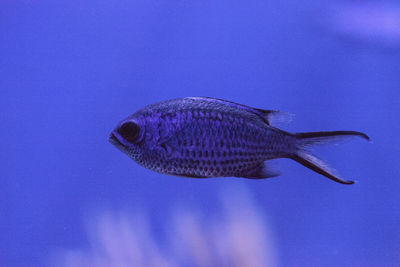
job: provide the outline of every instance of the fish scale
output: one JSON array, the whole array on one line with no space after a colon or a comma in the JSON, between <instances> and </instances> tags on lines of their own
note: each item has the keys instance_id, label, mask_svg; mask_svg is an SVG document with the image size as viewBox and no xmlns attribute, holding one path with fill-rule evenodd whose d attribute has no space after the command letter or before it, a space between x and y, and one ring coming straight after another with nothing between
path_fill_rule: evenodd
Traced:
<instances>
[{"instance_id":1,"label":"fish scale","mask_svg":"<svg viewBox=\"0 0 400 267\"><path fill-rule=\"evenodd\" d=\"M266 140L267 138L267 130L263 122L258 125L254 125L254 120L245 123L243 118L236 114L228 114L219 109L214 110L208 105L203 104L194 109L188 109L180 112L168 111L162 116L161 127L167 129L171 128L170 125L175 125L177 129L182 128L183 130L177 132L164 144L172 149L170 149L173 156L158 155L156 170L160 172L168 172L178 175L184 174L190 176L236 176L257 167L261 163L268 159L268 150L274 150L273 142L268 148Z\"/></svg>"},{"instance_id":2,"label":"fish scale","mask_svg":"<svg viewBox=\"0 0 400 267\"><path fill-rule=\"evenodd\" d=\"M224 100L204 97L189 97L164 101L146 106L119 123L112 132L109 139L111 143L138 163L147 168L161 173L179 176L204 178L209 177L225 177L230 176L261 179L275 176L279 174L267 167L265 161L277 158L290 158L315 171L339 183L349 184L353 182L340 179L329 167L306 150L308 146L347 136L357 136L369 139L367 135L353 131L314 132L292 134L271 126L272 119L282 113L272 110L263 110Z\"/></svg>"}]
</instances>

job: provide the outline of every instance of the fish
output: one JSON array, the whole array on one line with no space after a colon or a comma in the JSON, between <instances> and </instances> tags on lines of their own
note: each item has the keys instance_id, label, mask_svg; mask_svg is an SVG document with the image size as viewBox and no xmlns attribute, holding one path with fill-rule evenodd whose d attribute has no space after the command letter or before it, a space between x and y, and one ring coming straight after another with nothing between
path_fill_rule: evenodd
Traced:
<instances>
[{"instance_id":1,"label":"fish","mask_svg":"<svg viewBox=\"0 0 400 267\"><path fill-rule=\"evenodd\" d=\"M291 133L270 125L277 119L281 117L287 117L285 112L255 108L229 101L210 97L184 97L151 104L140 109L117 124L109 136L109 142L136 162L146 168L163 174L193 178L232 177L238 177L252 179L263 179L278 176L279 172L270 167L268 161L280 158L288 158L336 182L343 184L353 184L354 181L342 179L336 172L323 161L312 154L309 148L314 145L326 143L349 137L360 137L370 141L369 136L364 133L356 131L331 131Z\"/></svg>"}]
</instances>

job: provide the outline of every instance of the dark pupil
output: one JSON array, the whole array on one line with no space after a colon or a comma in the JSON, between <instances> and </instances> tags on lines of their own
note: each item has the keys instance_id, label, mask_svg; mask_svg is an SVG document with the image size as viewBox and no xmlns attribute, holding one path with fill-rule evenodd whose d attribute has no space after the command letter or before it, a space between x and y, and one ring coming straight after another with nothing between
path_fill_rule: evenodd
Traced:
<instances>
[{"instance_id":1,"label":"dark pupil","mask_svg":"<svg viewBox=\"0 0 400 267\"><path fill-rule=\"evenodd\" d=\"M140 127L139 129L138 125L132 122L126 122L128 123L124 123L118 130L118 133L126 140L130 142L134 142L137 138L139 133Z\"/></svg>"}]
</instances>

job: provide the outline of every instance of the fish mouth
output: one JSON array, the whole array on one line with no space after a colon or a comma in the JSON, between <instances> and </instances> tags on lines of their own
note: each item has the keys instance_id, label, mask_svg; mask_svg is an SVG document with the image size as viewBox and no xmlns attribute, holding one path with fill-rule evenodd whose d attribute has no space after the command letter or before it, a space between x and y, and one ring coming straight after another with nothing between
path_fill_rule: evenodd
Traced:
<instances>
[{"instance_id":1,"label":"fish mouth","mask_svg":"<svg viewBox=\"0 0 400 267\"><path fill-rule=\"evenodd\" d=\"M108 140L110 143L118 148L123 148L124 146L115 135L113 131L109 136Z\"/></svg>"}]
</instances>

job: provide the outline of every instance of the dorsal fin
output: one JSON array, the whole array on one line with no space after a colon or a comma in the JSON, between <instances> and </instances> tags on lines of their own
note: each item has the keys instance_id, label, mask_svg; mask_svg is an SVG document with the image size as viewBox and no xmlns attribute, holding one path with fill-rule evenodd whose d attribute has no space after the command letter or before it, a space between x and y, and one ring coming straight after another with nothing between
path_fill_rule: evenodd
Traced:
<instances>
[{"instance_id":1,"label":"dorsal fin","mask_svg":"<svg viewBox=\"0 0 400 267\"><path fill-rule=\"evenodd\" d=\"M279 123L287 123L291 122L294 116L292 113L282 111L272 110L256 109L258 108L254 109L261 113L263 114L261 115L268 125Z\"/></svg>"},{"instance_id":2,"label":"dorsal fin","mask_svg":"<svg viewBox=\"0 0 400 267\"><path fill-rule=\"evenodd\" d=\"M271 122L289 122L293 116L289 113L283 112L275 110L267 110L250 107L245 105L225 100L216 98L208 97L188 97L188 99L202 100L206 101L222 103L223 104L238 108L250 112L259 116L267 125L271 125Z\"/></svg>"}]
</instances>

